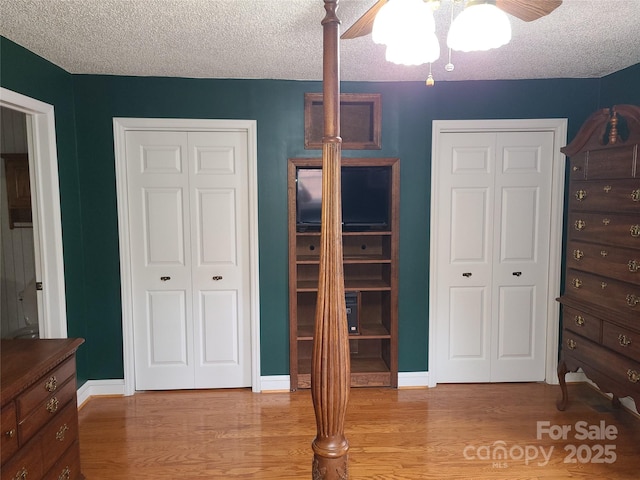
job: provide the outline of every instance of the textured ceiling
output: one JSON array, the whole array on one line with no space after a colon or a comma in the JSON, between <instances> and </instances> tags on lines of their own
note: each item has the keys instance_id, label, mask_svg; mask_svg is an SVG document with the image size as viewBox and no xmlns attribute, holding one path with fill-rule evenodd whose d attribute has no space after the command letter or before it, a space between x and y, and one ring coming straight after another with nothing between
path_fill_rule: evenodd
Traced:
<instances>
[{"instance_id":1,"label":"textured ceiling","mask_svg":"<svg viewBox=\"0 0 640 480\"><path fill-rule=\"evenodd\" d=\"M322 0L0 0L0 34L72 73L170 77L322 80L322 20L324 13ZM510 17L513 34L512 43L497 50L472 53L453 52L454 72L446 72L443 66L447 63L446 36L452 6L456 14L463 7L459 1L442 0L442 6L436 13L437 30L441 45L441 58L432 66L435 80L456 80L600 77L640 62L640 0L567 0L549 16L529 23ZM341 79L351 81L423 81L428 73L428 66L412 67L397 66L384 61L384 49L367 37L341 41ZM344 31L373 4L376 0L340 0L338 14Z\"/></svg>"}]
</instances>

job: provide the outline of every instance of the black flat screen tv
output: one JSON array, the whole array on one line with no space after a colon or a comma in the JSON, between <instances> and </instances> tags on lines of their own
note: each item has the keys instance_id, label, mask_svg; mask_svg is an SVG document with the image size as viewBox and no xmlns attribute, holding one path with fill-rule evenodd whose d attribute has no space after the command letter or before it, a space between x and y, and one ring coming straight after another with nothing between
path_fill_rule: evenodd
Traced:
<instances>
[{"instance_id":1,"label":"black flat screen tv","mask_svg":"<svg viewBox=\"0 0 640 480\"><path fill-rule=\"evenodd\" d=\"M343 231L354 231L385 230L389 228L390 182L390 168L374 166L354 167L345 166L341 168L342 218ZM296 181L297 193L296 202L297 208L296 215L297 231L319 231L321 223L322 177L322 168L297 168Z\"/></svg>"}]
</instances>

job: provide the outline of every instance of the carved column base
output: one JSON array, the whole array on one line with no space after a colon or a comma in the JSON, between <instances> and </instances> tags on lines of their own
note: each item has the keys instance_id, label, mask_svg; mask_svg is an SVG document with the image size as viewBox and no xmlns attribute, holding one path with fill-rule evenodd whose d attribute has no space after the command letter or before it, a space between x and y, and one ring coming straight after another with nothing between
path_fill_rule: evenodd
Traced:
<instances>
[{"instance_id":1,"label":"carved column base","mask_svg":"<svg viewBox=\"0 0 640 480\"><path fill-rule=\"evenodd\" d=\"M348 480L348 455L336 458L328 458L315 454L313 459L312 480Z\"/></svg>"}]
</instances>

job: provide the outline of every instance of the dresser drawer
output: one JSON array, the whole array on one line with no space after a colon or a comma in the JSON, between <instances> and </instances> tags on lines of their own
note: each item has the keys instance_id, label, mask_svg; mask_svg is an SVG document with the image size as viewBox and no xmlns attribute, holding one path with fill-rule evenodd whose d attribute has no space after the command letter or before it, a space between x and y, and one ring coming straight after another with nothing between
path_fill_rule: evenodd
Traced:
<instances>
[{"instance_id":1,"label":"dresser drawer","mask_svg":"<svg viewBox=\"0 0 640 480\"><path fill-rule=\"evenodd\" d=\"M574 212L569 215L568 234L569 239L594 243L607 244L630 248L640 248L640 215L599 214L595 213Z\"/></svg>"},{"instance_id":2,"label":"dresser drawer","mask_svg":"<svg viewBox=\"0 0 640 480\"><path fill-rule=\"evenodd\" d=\"M13 480L25 478L27 480L40 480L44 472L42 458L42 447L39 436L34 441L30 442L28 448L23 448L19 450L17 454L2 467L0 476L1 480Z\"/></svg>"},{"instance_id":3,"label":"dresser drawer","mask_svg":"<svg viewBox=\"0 0 640 480\"><path fill-rule=\"evenodd\" d=\"M576 176L570 178L580 178L580 174L583 174L585 179L595 180L600 179L617 179L632 178L638 173L635 167L637 152L637 145L634 144L615 148L609 148L601 150L591 150L580 155L572 165L581 169L575 172Z\"/></svg>"},{"instance_id":4,"label":"dresser drawer","mask_svg":"<svg viewBox=\"0 0 640 480\"><path fill-rule=\"evenodd\" d=\"M612 349L626 356L635 361L640 362L640 333L636 331L605 322L603 326L603 339L602 344L607 347ZM638 321L638 326L640 329L640 318Z\"/></svg>"},{"instance_id":5,"label":"dresser drawer","mask_svg":"<svg viewBox=\"0 0 640 480\"><path fill-rule=\"evenodd\" d=\"M632 360L595 343L576 335L564 329L563 334L563 348L566 353L584 363L591 366L607 376L611 380L624 387L625 392L632 393L637 396L640 392L640 363Z\"/></svg>"},{"instance_id":6,"label":"dresser drawer","mask_svg":"<svg viewBox=\"0 0 640 480\"><path fill-rule=\"evenodd\" d=\"M634 213L640 216L640 178L635 179L630 179L610 181L575 181L571 183L569 194L569 208L575 211L595 211L629 213Z\"/></svg>"},{"instance_id":7,"label":"dresser drawer","mask_svg":"<svg viewBox=\"0 0 640 480\"><path fill-rule=\"evenodd\" d=\"M568 269L565 281L565 294L581 301L612 309L625 315L640 317L640 286L622 282L576 270Z\"/></svg>"},{"instance_id":8,"label":"dresser drawer","mask_svg":"<svg viewBox=\"0 0 640 480\"><path fill-rule=\"evenodd\" d=\"M66 452L63 457L59 459L51 469L47 473L44 477L44 480L77 480L82 478L80 472L80 459L78 442L74 442L70 448Z\"/></svg>"},{"instance_id":9,"label":"dresser drawer","mask_svg":"<svg viewBox=\"0 0 640 480\"><path fill-rule=\"evenodd\" d=\"M19 419L24 419L35 407L42 404L42 402L63 385L66 381L75 376L75 357L70 357L49 373L44 376L26 391L17 398L18 412Z\"/></svg>"},{"instance_id":10,"label":"dresser drawer","mask_svg":"<svg viewBox=\"0 0 640 480\"><path fill-rule=\"evenodd\" d=\"M567 267L578 270L585 271L630 283L640 284L640 250L597 244L593 244L576 241L570 241L567 245Z\"/></svg>"},{"instance_id":11,"label":"dresser drawer","mask_svg":"<svg viewBox=\"0 0 640 480\"><path fill-rule=\"evenodd\" d=\"M10 402L2 407L0 418L1 428L1 434L0 451L1 463L3 464L18 450L18 443L17 420L15 404L14 402Z\"/></svg>"},{"instance_id":12,"label":"dresser drawer","mask_svg":"<svg viewBox=\"0 0 640 480\"><path fill-rule=\"evenodd\" d=\"M75 443L78 437L77 408L76 402L69 402L59 413L43 430L42 435L42 441L44 457L43 460L44 470L46 471L53 466L57 459L61 457L68 448Z\"/></svg>"},{"instance_id":13,"label":"dresser drawer","mask_svg":"<svg viewBox=\"0 0 640 480\"><path fill-rule=\"evenodd\" d=\"M20 443L21 445L38 432L41 427L51 420L56 417L63 407L72 400L75 399L76 389L75 377L68 380L65 384L57 388L55 393L49 397L44 398L28 416L20 419L18 429Z\"/></svg>"},{"instance_id":14,"label":"dresser drawer","mask_svg":"<svg viewBox=\"0 0 640 480\"><path fill-rule=\"evenodd\" d=\"M590 339L596 342L600 342L602 337L602 320L596 317L584 313L569 307L563 306L562 315L564 328Z\"/></svg>"}]
</instances>

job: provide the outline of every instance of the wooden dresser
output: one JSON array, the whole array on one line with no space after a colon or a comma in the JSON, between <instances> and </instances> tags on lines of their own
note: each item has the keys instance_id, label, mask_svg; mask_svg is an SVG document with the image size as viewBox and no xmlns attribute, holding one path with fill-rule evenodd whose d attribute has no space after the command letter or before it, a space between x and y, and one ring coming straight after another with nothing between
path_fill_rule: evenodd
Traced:
<instances>
[{"instance_id":1,"label":"wooden dresser","mask_svg":"<svg viewBox=\"0 0 640 480\"><path fill-rule=\"evenodd\" d=\"M561 297L563 326L561 352L558 370L562 396L557 405L559 410L564 410L568 402L565 374L580 368L604 392L612 394L614 404L619 405L619 398L631 396L640 409L640 112L640 106L621 105L597 111L588 118L572 142L561 150L570 158L569 173L566 264L565 292Z\"/></svg>"},{"instance_id":2,"label":"wooden dresser","mask_svg":"<svg viewBox=\"0 0 640 480\"><path fill-rule=\"evenodd\" d=\"M79 345L83 344L83 339L16 339L1 341L1 422L2 434L0 447L1 463L1 480L70 480L85 479L80 470L76 389L76 374L75 353Z\"/></svg>"}]
</instances>

